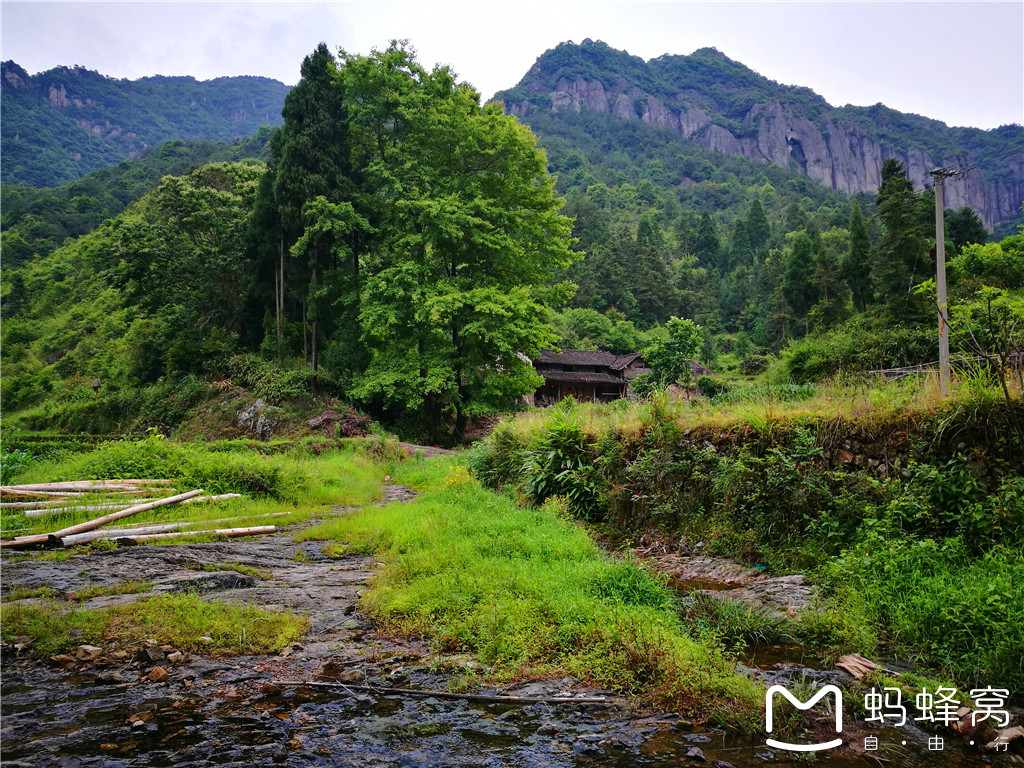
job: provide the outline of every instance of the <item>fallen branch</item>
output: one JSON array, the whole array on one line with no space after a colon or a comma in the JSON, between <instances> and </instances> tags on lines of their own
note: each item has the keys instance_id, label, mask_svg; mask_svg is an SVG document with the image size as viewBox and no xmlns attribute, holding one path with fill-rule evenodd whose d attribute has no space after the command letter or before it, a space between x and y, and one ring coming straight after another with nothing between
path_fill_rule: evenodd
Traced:
<instances>
[{"instance_id":1,"label":"fallen branch","mask_svg":"<svg viewBox=\"0 0 1024 768\"><path fill-rule=\"evenodd\" d=\"M334 689L339 688L355 690L385 695L411 695L503 703L522 703L526 704L543 703L569 703L578 704L587 703L610 704L615 703L606 698L529 697L501 696L481 694L457 693L444 691L368 686L344 683L278 680L271 680L272 685L326 688Z\"/></svg>"},{"instance_id":2,"label":"fallen branch","mask_svg":"<svg viewBox=\"0 0 1024 768\"><path fill-rule=\"evenodd\" d=\"M77 498L75 499L39 500L35 501L9 502L0 503L0 509L24 509L27 511L34 511L41 509L56 507L65 507L70 503L84 501L86 499ZM136 499L124 499L116 501L108 501L109 504L123 506L128 503L145 502L146 498L138 498Z\"/></svg>"},{"instance_id":3,"label":"fallen branch","mask_svg":"<svg viewBox=\"0 0 1024 768\"><path fill-rule=\"evenodd\" d=\"M247 527L207 530L178 531L170 533L161 533L142 535L132 535L119 537L116 541L137 544L177 537L188 536L213 535L231 537L237 537L270 534L278 532L276 526L260 526L258 527Z\"/></svg>"}]
</instances>

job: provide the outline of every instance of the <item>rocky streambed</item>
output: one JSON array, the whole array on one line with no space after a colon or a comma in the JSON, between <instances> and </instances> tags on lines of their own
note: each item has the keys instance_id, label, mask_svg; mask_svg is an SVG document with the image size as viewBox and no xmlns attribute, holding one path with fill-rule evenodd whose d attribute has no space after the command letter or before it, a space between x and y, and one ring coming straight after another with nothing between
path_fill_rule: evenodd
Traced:
<instances>
[{"instance_id":1,"label":"rocky streambed","mask_svg":"<svg viewBox=\"0 0 1024 768\"><path fill-rule=\"evenodd\" d=\"M131 649L95 646L43 662L13 647L3 648L2 755L3 765L120 766L309 765L354 766L638 766L642 764L738 766L796 764L792 755L670 713L642 715L609 692L590 689L574 678L539 681L482 693L557 700L509 703L362 690L403 688L445 692L451 676L475 665L469 657L435 655L424 642L387 636L359 611L359 599L377 565L373 558L359 555L325 557L318 542L295 542L288 531L259 539L170 546L140 546L73 556L63 561L35 559L3 563L3 590L48 588L60 594L132 580L154 584L148 594L195 592L209 599L236 601L306 614L311 625L303 639L277 654L220 658L183 652L154 637ZM937 765L919 741L900 747L901 765ZM754 575L735 576L755 598L784 610L778 590L748 583ZM100 608L140 599L137 594L94 597L78 607ZM852 753L826 758L829 766L865 765L860 755ZM988 760L961 750L951 753L962 765L984 765ZM386 500L411 499L409 489L388 487ZM339 684L327 689L273 681L312 681ZM589 696L609 699L604 705L578 701Z\"/></svg>"}]
</instances>

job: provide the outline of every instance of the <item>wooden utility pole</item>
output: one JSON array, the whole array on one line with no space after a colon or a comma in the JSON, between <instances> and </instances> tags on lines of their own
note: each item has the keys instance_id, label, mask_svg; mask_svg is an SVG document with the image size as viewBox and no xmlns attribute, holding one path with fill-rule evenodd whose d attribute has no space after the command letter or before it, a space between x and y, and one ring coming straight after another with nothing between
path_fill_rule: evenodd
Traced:
<instances>
[{"instance_id":1,"label":"wooden utility pole","mask_svg":"<svg viewBox=\"0 0 1024 768\"><path fill-rule=\"evenodd\" d=\"M936 168L929 173L933 177L936 211L936 278L938 313L940 390L944 398L950 394L950 367L948 309L945 267L945 254L943 184L944 178L957 174L950 169Z\"/></svg>"}]
</instances>

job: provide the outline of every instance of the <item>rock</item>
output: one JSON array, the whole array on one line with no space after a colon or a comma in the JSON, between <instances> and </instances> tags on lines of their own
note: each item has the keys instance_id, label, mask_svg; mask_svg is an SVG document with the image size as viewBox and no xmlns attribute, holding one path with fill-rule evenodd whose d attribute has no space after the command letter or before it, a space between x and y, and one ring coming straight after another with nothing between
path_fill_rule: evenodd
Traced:
<instances>
[{"instance_id":1,"label":"rock","mask_svg":"<svg viewBox=\"0 0 1024 768\"><path fill-rule=\"evenodd\" d=\"M208 644L212 644L215 642L213 638L208 636L201 636L196 640L200 643L208 645Z\"/></svg>"},{"instance_id":2,"label":"rock","mask_svg":"<svg viewBox=\"0 0 1024 768\"><path fill-rule=\"evenodd\" d=\"M717 760L712 763L713 768L735 768L735 766L727 761Z\"/></svg>"},{"instance_id":3,"label":"rock","mask_svg":"<svg viewBox=\"0 0 1024 768\"><path fill-rule=\"evenodd\" d=\"M559 732L559 728L553 722L548 721L541 724L536 730L536 734L542 736L551 736L556 734Z\"/></svg>"},{"instance_id":4,"label":"rock","mask_svg":"<svg viewBox=\"0 0 1024 768\"><path fill-rule=\"evenodd\" d=\"M140 649L136 654L136 660L145 664L161 661L165 658L163 652L155 645L147 645Z\"/></svg>"},{"instance_id":5,"label":"rock","mask_svg":"<svg viewBox=\"0 0 1024 768\"><path fill-rule=\"evenodd\" d=\"M700 762L707 762L707 759L702 750L698 747L692 747L686 751L686 757Z\"/></svg>"},{"instance_id":6,"label":"rock","mask_svg":"<svg viewBox=\"0 0 1024 768\"><path fill-rule=\"evenodd\" d=\"M281 693L282 689L281 687L273 683L269 682L264 682L261 686L261 693L265 695L275 695Z\"/></svg>"},{"instance_id":7,"label":"rock","mask_svg":"<svg viewBox=\"0 0 1024 768\"><path fill-rule=\"evenodd\" d=\"M286 745L282 744L278 744L273 749L271 753L272 759L277 763L283 763L287 761L288 757L288 749Z\"/></svg>"},{"instance_id":8,"label":"rock","mask_svg":"<svg viewBox=\"0 0 1024 768\"><path fill-rule=\"evenodd\" d=\"M126 682L123 676L116 671L106 671L96 677L96 682L102 684L114 685L121 684Z\"/></svg>"},{"instance_id":9,"label":"rock","mask_svg":"<svg viewBox=\"0 0 1024 768\"><path fill-rule=\"evenodd\" d=\"M110 654L111 657L117 659L124 659L128 658L130 654L126 651L122 650L118 650Z\"/></svg>"},{"instance_id":10,"label":"rock","mask_svg":"<svg viewBox=\"0 0 1024 768\"><path fill-rule=\"evenodd\" d=\"M290 646L283 648L279 653L279 657L286 658L291 655L294 651Z\"/></svg>"},{"instance_id":11,"label":"rock","mask_svg":"<svg viewBox=\"0 0 1024 768\"><path fill-rule=\"evenodd\" d=\"M79 660L86 661L91 661L97 659L102 653L102 648L90 645L80 645L76 651L75 657Z\"/></svg>"},{"instance_id":12,"label":"rock","mask_svg":"<svg viewBox=\"0 0 1024 768\"><path fill-rule=\"evenodd\" d=\"M152 682L157 683L165 681L169 678L169 673L162 667L154 667L146 677Z\"/></svg>"},{"instance_id":13,"label":"rock","mask_svg":"<svg viewBox=\"0 0 1024 768\"><path fill-rule=\"evenodd\" d=\"M173 663L177 663L185 659L185 654L179 651L175 651L167 655L167 661Z\"/></svg>"},{"instance_id":14,"label":"rock","mask_svg":"<svg viewBox=\"0 0 1024 768\"><path fill-rule=\"evenodd\" d=\"M336 679L343 682L358 683L366 679L366 676L364 672L360 670L349 670L338 675Z\"/></svg>"},{"instance_id":15,"label":"rock","mask_svg":"<svg viewBox=\"0 0 1024 768\"><path fill-rule=\"evenodd\" d=\"M258 398L252 403L239 411L236 415L237 426L245 431L247 435L261 441L269 440L274 434L281 421L280 415L281 408L266 405L263 400Z\"/></svg>"},{"instance_id":16,"label":"rock","mask_svg":"<svg viewBox=\"0 0 1024 768\"><path fill-rule=\"evenodd\" d=\"M61 665L74 664L74 658L69 655L61 654L50 657L50 661L57 664Z\"/></svg>"},{"instance_id":17,"label":"rock","mask_svg":"<svg viewBox=\"0 0 1024 768\"><path fill-rule=\"evenodd\" d=\"M344 630L355 630L360 628L360 622L354 619L350 619L341 623L340 628Z\"/></svg>"}]
</instances>

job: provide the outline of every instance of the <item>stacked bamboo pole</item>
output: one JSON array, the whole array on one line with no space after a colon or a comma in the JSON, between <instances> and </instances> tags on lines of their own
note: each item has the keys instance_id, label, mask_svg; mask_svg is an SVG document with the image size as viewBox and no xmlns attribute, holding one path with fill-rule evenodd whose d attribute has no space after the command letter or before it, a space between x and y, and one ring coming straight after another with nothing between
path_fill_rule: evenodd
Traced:
<instances>
[{"instance_id":1,"label":"stacked bamboo pole","mask_svg":"<svg viewBox=\"0 0 1024 768\"><path fill-rule=\"evenodd\" d=\"M7 498L43 497L42 501L3 502L2 507L18 509L30 518L73 512L112 510L105 515L49 533L14 537L0 542L0 548L25 548L37 546L64 547L97 539L115 539L142 542L175 536L190 536L206 534L225 536L255 535L276 532L276 527L270 526L208 530L180 530L200 525L202 521L195 522L143 523L116 530L111 529L97 530L108 524L135 514L160 507L193 502L205 502L240 497L240 493L212 496L202 496L205 492L199 489L180 494L171 486L174 481L165 479L132 479L128 480L96 480L55 482L0 487L0 493ZM80 504L81 496L92 493L142 495L156 491L171 492L175 495L154 499L137 498L120 500L112 498L97 499L97 504ZM291 513L276 513L259 517L283 516ZM225 522L242 518L237 517L208 522ZM60 499L48 499L57 495Z\"/></svg>"}]
</instances>

